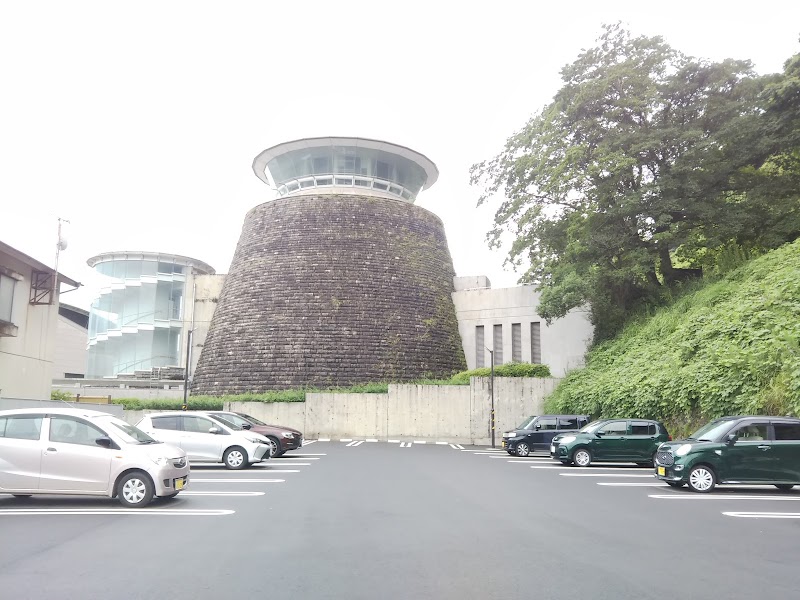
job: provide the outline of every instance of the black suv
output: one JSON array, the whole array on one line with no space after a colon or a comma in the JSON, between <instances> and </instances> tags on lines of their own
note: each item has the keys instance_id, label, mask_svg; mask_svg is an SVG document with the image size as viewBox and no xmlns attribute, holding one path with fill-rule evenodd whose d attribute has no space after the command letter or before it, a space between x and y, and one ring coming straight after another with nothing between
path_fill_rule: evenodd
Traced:
<instances>
[{"instance_id":1,"label":"black suv","mask_svg":"<svg viewBox=\"0 0 800 600\"><path fill-rule=\"evenodd\" d=\"M536 450L544 451L549 453L551 441L556 434L567 432L575 432L582 428L590 422L590 415L543 415L529 417L518 427L514 430L503 434L502 446L509 454L524 457Z\"/></svg>"}]
</instances>

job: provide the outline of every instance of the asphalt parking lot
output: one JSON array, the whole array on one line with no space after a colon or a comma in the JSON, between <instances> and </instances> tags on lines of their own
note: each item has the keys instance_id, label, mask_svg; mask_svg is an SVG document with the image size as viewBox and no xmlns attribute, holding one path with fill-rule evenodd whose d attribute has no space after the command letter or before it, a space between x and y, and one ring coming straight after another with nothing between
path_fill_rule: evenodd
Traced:
<instances>
[{"instance_id":1,"label":"asphalt parking lot","mask_svg":"<svg viewBox=\"0 0 800 600\"><path fill-rule=\"evenodd\" d=\"M157 501L145 509L128 510L108 499L45 497L22 500L0 495L0 599L180 598L289 597L344 599L377 598L568 598L617 599L797 597L795 567L799 557L800 491L783 492L767 487L725 487L705 496L671 488L657 481L650 470L628 465L598 465L583 469L562 466L546 457L514 458L504 452L445 444L353 440L317 441L246 471L227 471L220 466L193 467L190 487L172 501Z\"/></svg>"}]
</instances>

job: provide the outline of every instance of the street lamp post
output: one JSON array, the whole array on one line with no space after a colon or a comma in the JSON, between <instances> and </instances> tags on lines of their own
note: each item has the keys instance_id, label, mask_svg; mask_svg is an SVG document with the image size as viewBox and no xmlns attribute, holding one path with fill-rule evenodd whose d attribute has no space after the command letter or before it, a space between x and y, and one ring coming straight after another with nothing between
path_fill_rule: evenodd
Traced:
<instances>
[{"instance_id":1,"label":"street lamp post","mask_svg":"<svg viewBox=\"0 0 800 600\"><path fill-rule=\"evenodd\" d=\"M491 403L490 422L491 442L492 448L495 448L495 419L494 396L494 361L493 350L486 348L486 349L490 354L491 369L490 374L490 391Z\"/></svg>"}]
</instances>

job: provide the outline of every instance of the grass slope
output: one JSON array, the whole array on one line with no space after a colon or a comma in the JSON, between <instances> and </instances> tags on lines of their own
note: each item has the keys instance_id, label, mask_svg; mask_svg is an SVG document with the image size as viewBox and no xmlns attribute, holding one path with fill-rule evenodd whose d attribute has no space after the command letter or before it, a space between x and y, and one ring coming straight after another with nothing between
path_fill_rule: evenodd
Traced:
<instances>
[{"instance_id":1,"label":"grass slope","mask_svg":"<svg viewBox=\"0 0 800 600\"><path fill-rule=\"evenodd\" d=\"M800 244L798 240L749 262L724 278L683 297L650 318L631 323L616 338L590 350L586 368L570 373L547 400L546 410L553 413L585 413L606 417L630 416L661 419L679 429L719 416L734 414L800 414Z\"/></svg>"}]
</instances>

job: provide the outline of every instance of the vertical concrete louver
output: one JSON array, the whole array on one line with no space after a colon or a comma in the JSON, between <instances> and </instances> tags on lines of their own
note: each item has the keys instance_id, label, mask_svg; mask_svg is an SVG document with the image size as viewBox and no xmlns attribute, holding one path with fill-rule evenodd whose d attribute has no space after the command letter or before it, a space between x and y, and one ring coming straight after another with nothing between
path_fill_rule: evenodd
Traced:
<instances>
[{"instance_id":1,"label":"vertical concrete louver","mask_svg":"<svg viewBox=\"0 0 800 600\"><path fill-rule=\"evenodd\" d=\"M274 177L276 189L284 185L284 197L262 204L249 211L193 378L192 393L217 395L305 387L323 387L382 381L408 381L424 378L443 378L466 368L452 297L454 272L442 222L433 213L412 204L418 188L399 163L377 177L364 167L371 183L388 188L356 189L358 177L342 177L337 168L340 160L350 170L365 141L357 140L362 145L320 144L327 153L329 173L318 174L326 166L312 155L309 164L317 168L306 188L293 195L291 177L304 182L303 166L294 166L288 177ZM378 164L392 160L391 146L383 142L377 157ZM286 144L263 161L270 168L270 159L292 155Z\"/></svg>"}]
</instances>

